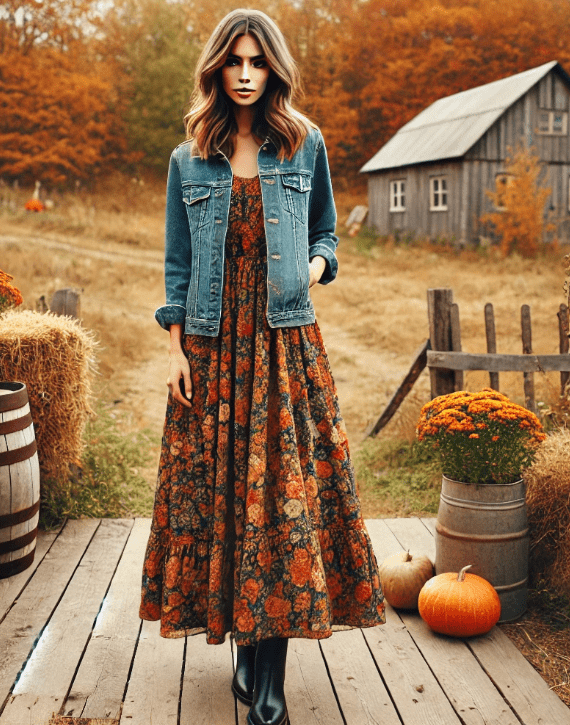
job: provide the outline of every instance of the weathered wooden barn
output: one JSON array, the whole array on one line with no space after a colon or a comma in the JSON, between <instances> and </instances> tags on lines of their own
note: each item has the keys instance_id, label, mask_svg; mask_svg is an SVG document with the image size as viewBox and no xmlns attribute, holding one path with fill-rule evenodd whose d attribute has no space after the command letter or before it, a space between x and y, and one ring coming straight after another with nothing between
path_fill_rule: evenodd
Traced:
<instances>
[{"instance_id":1,"label":"weathered wooden barn","mask_svg":"<svg viewBox=\"0 0 570 725\"><path fill-rule=\"evenodd\" d=\"M516 148L519 143L534 146L540 158L545 164L544 185L553 189L544 209L549 221L555 223L560 241L570 241L570 146L569 135L570 77L557 61L438 100L405 125L362 167L361 172L368 174L369 225L383 234L399 233L450 239L465 243L478 241L487 231L480 221L482 215L495 209L485 192L496 189L497 180L505 180L505 162L508 148Z\"/></svg>"}]
</instances>

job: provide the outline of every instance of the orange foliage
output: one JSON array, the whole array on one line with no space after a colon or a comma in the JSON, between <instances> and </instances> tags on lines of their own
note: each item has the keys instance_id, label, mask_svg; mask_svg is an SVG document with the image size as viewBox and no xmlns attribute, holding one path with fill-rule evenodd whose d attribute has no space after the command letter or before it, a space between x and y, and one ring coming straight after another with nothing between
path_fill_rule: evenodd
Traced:
<instances>
[{"instance_id":1,"label":"orange foliage","mask_svg":"<svg viewBox=\"0 0 570 725\"><path fill-rule=\"evenodd\" d=\"M0 313L5 312L8 308L19 306L23 301L22 295L18 288L17 288L11 284L13 277L7 273L0 270Z\"/></svg>"},{"instance_id":2,"label":"orange foliage","mask_svg":"<svg viewBox=\"0 0 570 725\"><path fill-rule=\"evenodd\" d=\"M64 51L49 47L37 47L24 55L11 43L0 55L0 108L0 175L28 182L36 179L58 184L77 179L87 179L103 170L111 168L121 159L125 146L121 131L121 122L114 111L114 99L113 86L100 64L89 64L82 46Z\"/></svg>"},{"instance_id":3,"label":"orange foliage","mask_svg":"<svg viewBox=\"0 0 570 725\"><path fill-rule=\"evenodd\" d=\"M488 196L498 210L483 216L480 221L492 223L501 241L501 251L506 256L514 250L525 257L535 257L543 243L546 233L555 229L554 225L546 223L544 212L546 201L552 190L541 185L541 177L543 173L543 166L533 150L522 147L515 152L509 148L505 169L508 179L508 183L502 183L500 177L497 178L497 187L495 191L487 191Z\"/></svg>"},{"instance_id":4,"label":"orange foliage","mask_svg":"<svg viewBox=\"0 0 570 725\"><path fill-rule=\"evenodd\" d=\"M302 0L294 3L265 1L256 5L274 16L287 37L300 66L306 94L299 105L323 129L336 186L353 188L358 179L357 171L397 130L437 99L514 74L554 59L570 69L570 48L564 40L570 32L569 0L511 0L506 4L500 0L404 0Z\"/></svg>"},{"instance_id":5,"label":"orange foliage","mask_svg":"<svg viewBox=\"0 0 570 725\"><path fill-rule=\"evenodd\" d=\"M52 183L91 178L101 171L110 169L124 156L125 146L119 113L120 107L114 89L114 80L106 63L92 51L93 21L98 12L90 0L6 0L0 19L0 170L0 176L19 179L25 183L37 179Z\"/></svg>"}]
</instances>

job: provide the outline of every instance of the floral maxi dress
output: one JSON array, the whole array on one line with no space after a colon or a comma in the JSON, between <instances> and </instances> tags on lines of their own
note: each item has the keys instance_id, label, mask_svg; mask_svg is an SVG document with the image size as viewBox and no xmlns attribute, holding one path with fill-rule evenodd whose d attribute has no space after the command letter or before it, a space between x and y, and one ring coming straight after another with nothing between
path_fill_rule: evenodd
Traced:
<instances>
[{"instance_id":1,"label":"floral maxi dress","mask_svg":"<svg viewBox=\"0 0 570 725\"><path fill-rule=\"evenodd\" d=\"M219 336L184 335L183 345L190 362L193 391L191 408L182 406L169 395L152 525L144 563L140 617L161 622L161 636L174 637L206 632L208 643L222 643L228 631L240 646L273 637L327 638L334 629L375 626L384 622L384 606L375 557L361 515L345 431L324 346L317 323L289 328L269 328L266 316L267 263L260 180L234 177L227 235L221 327Z\"/></svg>"}]
</instances>

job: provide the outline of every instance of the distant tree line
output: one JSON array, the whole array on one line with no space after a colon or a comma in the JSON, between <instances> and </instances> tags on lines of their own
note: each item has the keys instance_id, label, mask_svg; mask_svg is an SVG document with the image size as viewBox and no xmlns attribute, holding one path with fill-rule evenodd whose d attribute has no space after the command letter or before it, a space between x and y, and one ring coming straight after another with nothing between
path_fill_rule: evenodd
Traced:
<instances>
[{"instance_id":1,"label":"distant tree line","mask_svg":"<svg viewBox=\"0 0 570 725\"><path fill-rule=\"evenodd\" d=\"M193 69L198 53L217 21L228 11L243 4L240 0L117 0L104 11L103 4L85 0L0 0L0 177L28 182L37 179L60 186L80 180L88 183L116 168L135 174L150 170L163 173L171 149L185 137L181 118L192 89ZM442 0L436 4L431 0L253 0L248 6L262 9L276 20L285 33L301 69L305 94L296 104L323 129L337 186L349 188L358 182L358 168L407 121L436 99L557 59L570 71L570 0Z\"/></svg>"}]
</instances>

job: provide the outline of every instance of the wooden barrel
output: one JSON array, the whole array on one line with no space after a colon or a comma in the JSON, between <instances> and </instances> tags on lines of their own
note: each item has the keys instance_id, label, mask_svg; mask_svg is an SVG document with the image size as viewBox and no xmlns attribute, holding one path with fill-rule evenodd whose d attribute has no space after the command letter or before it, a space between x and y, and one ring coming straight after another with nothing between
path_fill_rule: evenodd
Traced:
<instances>
[{"instance_id":1,"label":"wooden barrel","mask_svg":"<svg viewBox=\"0 0 570 725\"><path fill-rule=\"evenodd\" d=\"M36 543L40 501L40 477L36 443L26 387L23 383L0 383L0 579L11 576L24 570L33 562Z\"/></svg>"},{"instance_id":2,"label":"wooden barrel","mask_svg":"<svg viewBox=\"0 0 570 725\"><path fill-rule=\"evenodd\" d=\"M527 609L529 538L527 522L525 496L525 486L522 480L509 484L473 484L454 481L444 476L436 527L436 573L457 572L464 566L472 564L470 571L488 580L495 588L501 601L501 622L511 621L521 616Z\"/></svg>"}]
</instances>

